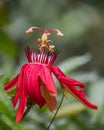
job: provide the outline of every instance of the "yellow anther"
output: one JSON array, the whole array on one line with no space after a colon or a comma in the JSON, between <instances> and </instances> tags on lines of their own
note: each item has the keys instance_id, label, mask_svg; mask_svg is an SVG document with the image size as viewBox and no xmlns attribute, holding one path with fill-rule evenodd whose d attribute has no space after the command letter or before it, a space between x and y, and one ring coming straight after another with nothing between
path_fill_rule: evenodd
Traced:
<instances>
[{"instance_id":1,"label":"yellow anther","mask_svg":"<svg viewBox=\"0 0 104 130\"><path fill-rule=\"evenodd\" d=\"M41 37L42 42L43 42L47 41L47 37L48 39L47 34L43 33L42 38Z\"/></svg>"},{"instance_id":2,"label":"yellow anther","mask_svg":"<svg viewBox=\"0 0 104 130\"><path fill-rule=\"evenodd\" d=\"M33 32L33 30L31 28L27 30L26 33L29 34Z\"/></svg>"},{"instance_id":3,"label":"yellow anther","mask_svg":"<svg viewBox=\"0 0 104 130\"><path fill-rule=\"evenodd\" d=\"M47 33L47 36L50 36L50 33Z\"/></svg>"},{"instance_id":4,"label":"yellow anther","mask_svg":"<svg viewBox=\"0 0 104 130\"><path fill-rule=\"evenodd\" d=\"M58 32L57 35L59 36L63 36L64 34L60 32Z\"/></svg>"}]
</instances>

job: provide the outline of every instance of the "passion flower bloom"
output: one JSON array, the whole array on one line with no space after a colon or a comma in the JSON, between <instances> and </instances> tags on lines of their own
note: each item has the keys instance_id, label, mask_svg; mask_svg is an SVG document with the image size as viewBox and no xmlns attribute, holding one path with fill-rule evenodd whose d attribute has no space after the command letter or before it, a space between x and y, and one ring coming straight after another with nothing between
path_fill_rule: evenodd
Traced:
<instances>
[{"instance_id":1,"label":"passion flower bloom","mask_svg":"<svg viewBox=\"0 0 104 130\"><path fill-rule=\"evenodd\" d=\"M25 108L29 99L40 107L42 107L45 105L52 111L56 109L56 103L57 91L54 80L52 75L54 74L58 81L59 81L63 94L67 91L76 98L82 103L88 107L93 109L97 109L97 106L89 102L85 97L83 88L85 87L84 84L78 81L68 77L56 66L53 65L53 64L56 59L59 52L57 51L51 51L48 49L47 49L39 50L41 49L33 50L28 47L25 49L25 53L28 60L28 63L24 64L21 69L19 74L15 77L8 83L4 86L4 90L6 91L10 90L14 87L16 86L16 92L15 94L12 102L14 107L16 106L18 101L19 101L19 104L17 113L16 118L16 122L19 122L20 120L23 116ZM44 41L47 42L47 38L42 37L41 41L44 43ZM78 86L83 90L80 90L76 87Z\"/></svg>"}]
</instances>

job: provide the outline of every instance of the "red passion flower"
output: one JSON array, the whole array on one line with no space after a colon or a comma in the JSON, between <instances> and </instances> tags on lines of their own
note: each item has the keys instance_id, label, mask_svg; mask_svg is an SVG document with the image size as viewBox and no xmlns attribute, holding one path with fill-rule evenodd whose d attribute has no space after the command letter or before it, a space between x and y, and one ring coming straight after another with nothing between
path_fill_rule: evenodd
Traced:
<instances>
[{"instance_id":1,"label":"red passion flower","mask_svg":"<svg viewBox=\"0 0 104 130\"><path fill-rule=\"evenodd\" d=\"M19 122L23 116L25 108L29 99L40 107L43 107L45 104L51 111L56 109L56 101L57 91L52 75L53 73L59 82L62 89L62 93L63 91L64 95L66 90L72 95L76 98L82 103L88 107L93 109L97 109L97 106L89 102L85 97L83 88L85 87L84 84L78 81L68 77L56 66L53 65L53 64L57 57L59 52L53 50L54 46L49 44L49 40L47 40L47 36L51 33L49 32L57 32L58 35L62 36L63 34L57 29L47 30L43 30L37 27L31 27L30 29L26 31L26 33L30 33L35 29L40 31L43 33L42 38L38 40L38 44L40 48L36 50L36 49L33 50L28 47L25 49L25 53L28 60L28 63L24 64L21 69L18 75L15 77L8 83L4 86L4 90L6 91L11 90L15 85L16 87L16 92L15 94L12 102L14 107L16 106L18 101L19 101L19 104L17 113L16 118L16 122ZM77 89L77 86L79 86L83 89L81 90Z\"/></svg>"}]
</instances>

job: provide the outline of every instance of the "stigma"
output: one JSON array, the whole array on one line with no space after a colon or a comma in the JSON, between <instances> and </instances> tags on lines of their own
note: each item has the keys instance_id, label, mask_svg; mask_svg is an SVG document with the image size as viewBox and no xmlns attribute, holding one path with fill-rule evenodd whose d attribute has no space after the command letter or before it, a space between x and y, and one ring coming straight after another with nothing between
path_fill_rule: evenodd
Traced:
<instances>
[{"instance_id":1,"label":"stigma","mask_svg":"<svg viewBox=\"0 0 104 130\"><path fill-rule=\"evenodd\" d=\"M55 45L49 43L53 42L50 40L48 40L48 35L49 37L51 32L56 32L57 34L57 36L63 36L63 34L60 30L56 29L52 29L48 30L46 29L44 30L38 27L34 26L32 27L31 27L25 32L28 34L30 34L34 31L32 30L37 30L41 32L42 32L42 37L37 40L37 43L39 47L39 50L42 51L46 49L47 49L51 52L54 52Z\"/></svg>"}]
</instances>

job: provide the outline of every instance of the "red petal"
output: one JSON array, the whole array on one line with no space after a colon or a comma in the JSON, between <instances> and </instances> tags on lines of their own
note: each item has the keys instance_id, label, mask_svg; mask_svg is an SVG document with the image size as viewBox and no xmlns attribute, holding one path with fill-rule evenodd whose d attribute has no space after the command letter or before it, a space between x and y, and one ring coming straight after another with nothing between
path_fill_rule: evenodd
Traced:
<instances>
[{"instance_id":1,"label":"red petal","mask_svg":"<svg viewBox=\"0 0 104 130\"><path fill-rule=\"evenodd\" d=\"M85 105L91 108L96 109L97 109L97 106L89 102L84 96L84 91L82 90L77 90L74 86L74 85L77 86L84 87L84 85L82 83L72 79L66 77L60 69L54 66L51 66L51 68L53 72L59 81L60 81L61 85L63 85L63 87L64 87L75 97L81 102Z\"/></svg>"},{"instance_id":2,"label":"red petal","mask_svg":"<svg viewBox=\"0 0 104 130\"><path fill-rule=\"evenodd\" d=\"M25 89L24 70L26 68L26 66L23 66L20 72L20 75L18 80L19 82L18 82L18 88L19 90L18 91L20 91L20 103L19 103L19 108L18 108L18 111L16 116L16 122L19 122L23 115L26 104L27 103L27 94ZM18 92L15 98L19 98L17 97L18 96ZM17 99L13 99L17 101ZM15 103L15 102L14 102ZM14 105L15 105L15 104Z\"/></svg>"},{"instance_id":3,"label":"red petal","mask_svg":"<svg viewBox=\"0 0 104 130\"><path fill-rule=\"evenodd\" d=\"M20 73L18 77L17 88L17 90L12 102L14 107L15 107L17 103L19 98L22 91L21 91L23 83L23 72L25 68L27 65L26 63L22 68L21 67Z\"/></svg>"},{"instance_id":4,"label":"red petal","mask_svg":"<svg viewBox=\"0 0 104 130\"><path fill-rule=\"evenodd\" d=\"M80 86L82 88L86 87L84 85L84 84L78 81L71 78L66 77L66 76L59 68L55 66L51 66L51 69L57 78L58 79L62 81L63 83L63 80L66 85L68 82L68 85L76 86Z\"/></svg>"},{"instance_id":5,"label":"red petal","mask_svg":"<svg viewBox=\"0 0 104 130\"><path fill-rule=\"evenodd\" d=\"M17 90L12 102L14 107L15 107L18 101L20 94L20 92L21 91Z\"/></svg>"},{"instance_id":6,"label":"red petal","mask_svg":"<svg viewBox=\"0 0 104 130\"><path fill-rule=\"evenodd\" d=\"M18 89L19 89L23 88L21 87L23 83L24 71L24 70L28 65L29 64L24 64L26 65L23 65L20 71L20 73L18 79L17 85Z\"/></svg>"},{"instance_id":7,"label":"red petal","mask_svg":"<svg viewBox=\"0 0 104 130\"><path fill-rule=\"evenodd\" d=\"M41 70L39 76L40 74L40 78L42 82L46 88L48 92L54 95L57 95L57 92L54 81L53 80L52 75L50 69L46 66L44 66Z\"/></svg>"},{"instance_id":8,"label":"red petal","mask_svg":"<svg viewBox=\"0 0 104 130\"><path fill-rule=\"evenodd\" d=\"M14 86L16 83L18 79L19 74L15 77L4 86L4 89L5 91L11 89L13 86L14 88Z\"/></svg>"},{"instance_id":9,"label":"red petal","mask_svg":"<svg viewBox=\"0 0 104 130\"><path fill-rule=\"evenodd\" d=\"M84 91L82 90L78 90L74 87L72 86L64 85L65 88L76 98L81 102L88 107L93 109L97 109L97 106L89 102L84 96Z\"/></svg>"},{"instance_id":10,"label":"red petal","mask_svg":"<svg viewBox=\"0 0 104 130\"><path fill-rule=\"evenodd\" d=\"M27 101L27 96L24 91L24 89L20 97L20 102L18 110L16 117L16 122L19 122L21 119L23 115L24 111Z\"/></svg>"},{"instance_id":11,"label":"red petal","mask_svg":"<svg viewBox=\"0 0 104 130\"><path fill-rule=\"evenodd\" d=\"M41 94L40 89L38 78L39 72L40 69L41 71L42 66L38 64L30 64L32 65L28 65L25 71L24 77L25 77L26 86L27 92L32 100L41 107L46 103L44 99Z\"/></svg>"},{"instance_id":12,"label":"red petal","mask_svg":"<svg viewBox=\"0 0 104 130\"><path fill-rule=\"evenodd\" d=\"M66 76L58 67L54 66L50 65L52 66L49 66L50 68L56 76L56 77L61 76Z\"/></svg>"},{"instance_id":13,"label":"red petal","mask_svg":"<svg viewBox=\"0 0 104 130\"><path fill-rule=\"evenodd\" d=\"M64 82L64 84L67 84L71 86L79 86L83 88L85 87L83 83L80 82L73 79L69 78L65 76L64 78L64 76L61 76L57 78L62 82Z\"/></svg>"}]
</instances>

